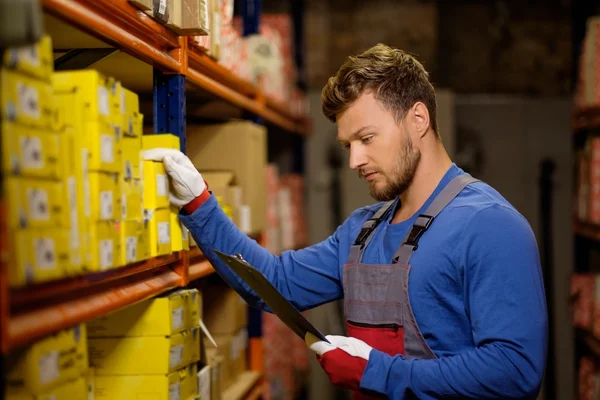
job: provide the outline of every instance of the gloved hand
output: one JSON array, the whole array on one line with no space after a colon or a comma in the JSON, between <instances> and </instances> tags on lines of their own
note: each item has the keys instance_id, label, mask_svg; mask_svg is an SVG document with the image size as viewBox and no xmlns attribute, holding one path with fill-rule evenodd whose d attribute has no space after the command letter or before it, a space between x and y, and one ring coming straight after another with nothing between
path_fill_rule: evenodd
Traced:
<instances>
[{"instance_id":1,"label":"gloved hand","mask_svg":"<svg viewBox=\"0 0 600 400\"><path fill-rule=\"evenodd\" d=\"M330 343L323 341L319 341L309 344L310 349L317 353L317 359L333 384L344 389L358 390L369 358L372 347L358 339L350 337L331 335L325 337Z\"/></svg>"},{"instance_id":2,"label":"gloved hand","mask_svg":"<svg viewBox=\"0 0 600 400\"><path fill-rule=\"evenodd\" d=\"M179 150L163 148L149 149L142 154L145 160L159 161L163 162L166 172L170 178L171 186L170 201L175 206L180 208L189 204L197 198L201 196L207 187L205 182L189 158Z\"/></svg>"}]
</instances>

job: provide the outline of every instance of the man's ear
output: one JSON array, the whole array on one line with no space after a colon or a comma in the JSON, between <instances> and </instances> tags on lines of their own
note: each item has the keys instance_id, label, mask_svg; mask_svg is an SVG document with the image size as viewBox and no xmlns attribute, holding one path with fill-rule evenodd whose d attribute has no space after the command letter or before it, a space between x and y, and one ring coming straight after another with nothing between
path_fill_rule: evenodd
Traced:
<instances>
[{"instance_id":1,"label":"man's ear","mask_svg":"<svg viewBox=\"0 0 600 400\"><path fill-rule=\"evenodd\" d=\"M414 128L414 131L419 138L422 138L427 132L429 128L430 124L429 111L423 102L418 102L411 108L409 117Z\"/></svg>"}]
</instances>

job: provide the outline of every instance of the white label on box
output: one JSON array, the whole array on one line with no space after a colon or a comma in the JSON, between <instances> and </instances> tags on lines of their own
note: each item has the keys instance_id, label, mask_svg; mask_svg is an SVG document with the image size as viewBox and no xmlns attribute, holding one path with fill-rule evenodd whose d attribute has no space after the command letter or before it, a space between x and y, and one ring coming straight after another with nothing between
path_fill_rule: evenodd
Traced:
<instances>
[{"instance_id":1,"label":"white label on box","mask_svg":"<svg viewBox=\"0 0 600 400\"><path fill-rule=\"evenodd\" d=\"M200 395L201 399L210 399L211 374L211 366L204 366L198 373L198 392Z\"/></svg>"},{"instance_id":2,"label":"white label on box","mask_svg":"<svg viewBox=\"0 0 600 400\"><path fill-rule=\"evenodd\" d=\"M179 329L184 326L184 311L183 307L179 307L172 310L172 330L176 330Z\"/></svg>"},{"instance_id":3,"label":"white label on box","mask_svg":"<svg viewBox=\"0 0 600 400\"><path fill-rule=\"evenodd\" d=\"M90 217L91 211L91 205L90 186L88 172L88 153L87 148L83 148L81 153L82 159L83 179L84 213L85 217Z\"/></svg>"},{"instance_id":4,"label":"white label on box","mask_svg":"<svg viewBox=\"0 0 600 400\"><path fill-rule=\"evenodd\" d=\"M102 191L100 194L100 220L109 220L113 219L114 208L113 205L113 191Z\"/></svg>"},{"instance_id":5,"label":"white label on box","mask_svg":"<svg viewBox=\"0 0 600 400\"><path fill-rule=\"evenodd\" d=\"M49 202L48 197L48 193L44 190L32 188L27 189L27 198L29 206L29 210L31 219L37 221L48 221L50 218Z\"/></svg>"},{"instance_id":6,"label":"white label on box","mask_svg":"<svg viewBox=\"0 0 600 400\"><path fill-rule=\"evenodd\" d=\"M59 351L52 351L42 355L39 360L40 383L44 385L52 382L59 378L60 374L59 361Z\"/></svg>"},{"instance_id":7,"label":"white label on box","mask_svg":"<svg viewBox=\"0 0 600 400\"><path fill-rule=\"evenodd\" d=\"M126 237L126 262L128 263L136 261L137 249L137 239L136 235L131 237Z\"/></svg>"},{"instance_id":8,"label":"white label on box","mask_svg":"<svg viewBox=\"0 0 600 400\"><path fill-rule=\"evenodd\" d=\"M122 89L120 93L121 110L121 114L125 114L126 112L125 95L125 91Z\"/></svg>"},{"instance_id":9,"label":"white label on box","mask_svg":"<svg viewBox=\"0 0 600 400\"><path fill-rule=\"evenodd\" d=\"M43 149L40 137L20 137L20 144L22 156L22 161L24 168L35 169L40 169L44 167L44 162Z\"/></svg>"},{"instance_id":10,"label":"white label on box","mask_svg":"<svg viewBox=\"0 0 600 400\"><path fill-rule=\"evenodd\" d=\"M170 369L172 369L178 366L182 361L183 350L184 346L182 345L178 345L173 347L170 349Z\"/></svg>"},{"instance_id":11,"label":"white label on box","mask_svg":"<svg viewBox=\"0 0 600 400\"><path fill-rule=\"evenodd\" d=\"M40 67L40 59L37 47L35 44L30 46L26 46L20 49L19 50L19 58L25 62L35 67Z\"/></svg>"},{"instance_id":12,"label":"white label on box","mask_svg":"<svg viewBox=\"0 0 600 400\"><path fill-rule=\"evenodd\" d=\"M180 383L178 382L170 385L169 386L169 400L180 400Z\"/></svg>"},{"instance_id":13,"label":"white label on box","mask_svg":"<svg viewBox=\"0 0 600 400\"><path fill-rule=\"evenodd\" d=\"M98 106L99 110L98 110L101 115L109 116L110 112L109 101L109 94L107 88L103 86L98 86Z\"/></svg>"},{"instance_id":14,"label":"white label on box","mask_svg":"<svg viewBox=\"0 0 600 400\"><path fill-rule=\"evenodd\" d=\"M189 239L189 232L187 228L180 222L180 224L182 232L182 240L184 241L188 241Z\"/></svg>"},{"instance_id":15,"label":"white label on box","mask_svg":"<svg viewBox=\"0 0 600 400\"><path fill-rule=\"evenodd\" d=\"M168 222L159 222L158 225L158 240L159 244L169 244L170 242L170 223Z\"/></svg>"},{"instance_id":16,"label":"white label on box","mask_svg":"<svg viewBox=\"0 0 600 400\"><path fill-rule=\"evenodd\" d=\"M251 212L250 206L246 205L243 205L239 207L239 217L240 225L239 229L243 232L246 233L250 233L251 229Z\"/></svg>"},{"instance_id":17,"label":"white label on box","mask_svg":"<svg viewBox=\"0 0 600 400\"><path fill-rule=\"evenodd\" d=\"M25 115L35 119L39 119L40 115L39 95L38 91L35 87L29 86L21 82L17 82L17 86L18 100L21 111Z\"/></svg>"},{"instance_id":18,"label":"white label on box","mask_svg":"<svg viewBox=\"0 0 600 400\"><path fill-rule=\"evenodd\" d=\"M166 175L161 174L157 174L156 177L157 191L157 195L160 196L167 196L168 194L168 180Z\"/></svg>"},{"instance_id":19,"label":"white label on box","mask_svg":"<svg viewBox=\"0 0 600 400\"><path fill-rule=\"evenodd\" d=\"M162 16L164 16L166 11L167 4L167 0L160 0L159 7L159 14Z\"/></svg>"},{"instance_id":20,"label":"white label on box","mask_svg":"<svg viewBox=\"0 0 600 400\"><path fill-rule=\"evenodd\" d=\"M121 203L122 219L125 220L127 219L127 198L125 194L122 194L121 197Z\"/></svg>"},{"instance_id":21,"label":"white label on box","mask_svg":"<svg viewBox=\"0 0 600 400\"><path fill-rule=\"evenodd\" d=\"M108 239L106 240L100 240L99 245L99 253L100 267L102 270L107 269L113 266L113 239Z\"/></svg>"},{"instance_id":22,"label":"white label on box","mask_svg":"<svg viewBox=\"0 0 600 400\"><path fill-rule=\"evenodd\" d=\"M100 134L101 157L101 161L107 163L114 163L114 145L115 139L114 135Z\"/></svg>"}]
</instances>

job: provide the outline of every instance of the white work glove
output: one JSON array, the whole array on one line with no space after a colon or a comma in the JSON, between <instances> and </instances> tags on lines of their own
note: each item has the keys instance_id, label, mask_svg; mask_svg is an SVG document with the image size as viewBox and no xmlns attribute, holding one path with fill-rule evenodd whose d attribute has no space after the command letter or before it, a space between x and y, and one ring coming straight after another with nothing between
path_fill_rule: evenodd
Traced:
<instances>
[{"instance_id":1,"label":"white work glove","mask_svg":"<svg viewBox=\"0 0 600 400\"><path fill-rule=\"evenodd\" d=\"M158 161L163 162L166 172L170 178L171 187L170 198L170 203L179 208L183 207L202 194L206 188L206 184L201 175L194 166L190 159L180 151L175 149L161 148L147 150L143 154L143 158L146 160Z\"/></svg>"},{"instance_id":2,"label":"white work glove","mask_svg":"<svg viewBox=\"0 0 600 400\"><path fill-rule=\"evenodd\" d=\"M355 357L359 357L365 360L368 360L372 347L357 338L334 335L327 335L326 338L329 342L319 341L313 343L309 345L310 349L320 356L322 356L326 353L335 349L339 349L351 356Z\"/></svg>"}]
</instances>

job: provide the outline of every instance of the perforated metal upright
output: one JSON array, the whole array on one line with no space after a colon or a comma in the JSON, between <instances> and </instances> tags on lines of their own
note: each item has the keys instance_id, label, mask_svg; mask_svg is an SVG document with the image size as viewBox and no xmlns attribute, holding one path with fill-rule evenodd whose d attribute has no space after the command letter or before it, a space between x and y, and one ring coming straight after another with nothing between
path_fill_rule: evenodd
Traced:
<instances>
[{"instance_id":1,"label":"perforated metal upright","mask_svg":"<svg viewBox=\"0 0 600 400\"><path fill-rule=\"evenodd\" d=\"M154 85L153 89L154 93L154 122L154 133L170 133L179 137L181 151L185 153L186 149L186 87L185 76L180 74L166 74L157 69L154 69Z\"/></svg>"}]
</instances>

